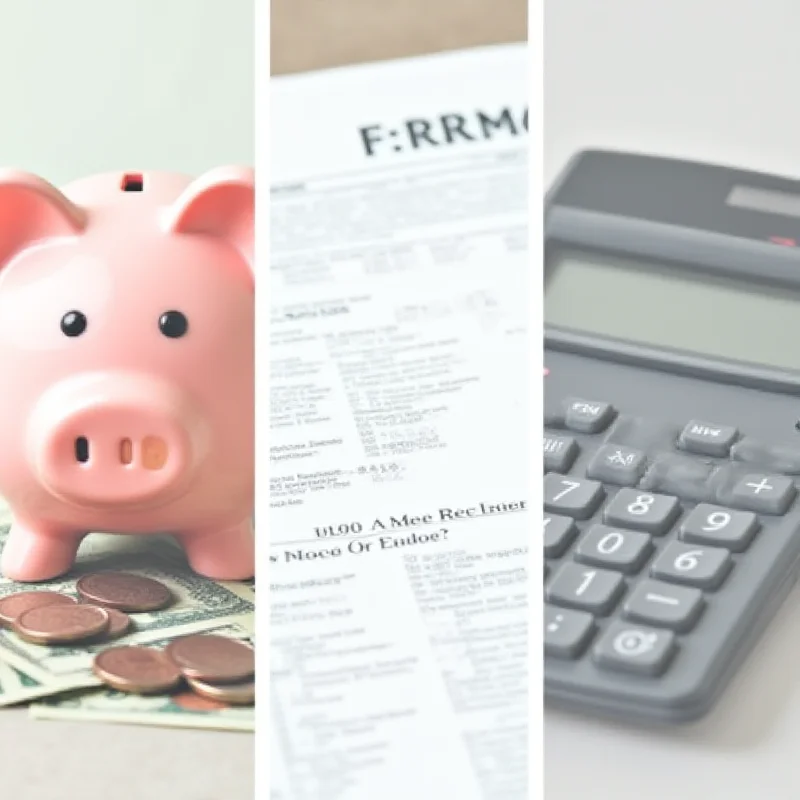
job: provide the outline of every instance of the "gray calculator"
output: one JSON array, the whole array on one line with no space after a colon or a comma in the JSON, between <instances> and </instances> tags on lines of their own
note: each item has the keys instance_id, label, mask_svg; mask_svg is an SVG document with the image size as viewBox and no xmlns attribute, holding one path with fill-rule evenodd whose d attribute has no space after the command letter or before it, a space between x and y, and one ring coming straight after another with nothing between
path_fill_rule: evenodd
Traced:
<instances>
[{"instance_id":1,"label":"gray calculator","mask_svg":"<svg viewBox=\"0 0 800 800\"><path fill-rule=\"evenodd\" d=\"M586 151L570 162L545 199L545 331L544 506L543 513L545 702L640 723L685 722L699 718L712 708L798 577L800 553L800 181L716 165L621 152Z\"/></svg>"}]
</instances>

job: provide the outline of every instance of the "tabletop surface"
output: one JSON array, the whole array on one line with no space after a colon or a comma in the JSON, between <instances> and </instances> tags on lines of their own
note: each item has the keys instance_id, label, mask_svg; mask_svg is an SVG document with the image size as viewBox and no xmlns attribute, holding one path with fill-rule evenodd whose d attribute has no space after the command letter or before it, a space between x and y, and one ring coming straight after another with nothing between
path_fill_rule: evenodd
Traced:
<instances>
[{"instance_id":1,"label":"tabletop surface","mask_svg":"<svg viewBox=\"0 0 800 800\"><path fill-rule=\"evenodd\" d=\"M796 177L800 174L800 114L795 77L800 73L800 50L796 45L800 6L791 0L677 0L652 5L635 0L545 0L545 180L549 184L573 152L586 147L601 146L705 159ZM608 797L617 800L705 800L716 795L731 800L769 797L773 800L795 800L800 784L797 748L800 735L800 591L793 592L710 717L690 727L652 733L548 711L545 717L545 797L549 800Z\"/></svg>"},{"instance_id":2,"label":"tabletop surface","mask_svg":"<svg viewBox=\"0 0 800 800\"><path fill-rule=\"evenodd\" d=\"M33 0L18 2L5 2L0 37L0 75L15 77L0 80L4 124L0 130L0 163L36 172L58 185L93 172L122 168L159 169L196 174L221 163L254 163L253 0L139 0L135 3L109 3L104 0L72 0L68 3ZM49 800L74 796L84 800L166 798L170 800L249 800L253 797L254 739L250 734L160 729L129 726L32 721L23 709L0 709L0 789L8 800ZM378 5L368 0L339 0L336 5L300 0L274 0L272 18L272 68L276 74L525 38L525 0L395 0Z\"/></svg>"}]
</instances>

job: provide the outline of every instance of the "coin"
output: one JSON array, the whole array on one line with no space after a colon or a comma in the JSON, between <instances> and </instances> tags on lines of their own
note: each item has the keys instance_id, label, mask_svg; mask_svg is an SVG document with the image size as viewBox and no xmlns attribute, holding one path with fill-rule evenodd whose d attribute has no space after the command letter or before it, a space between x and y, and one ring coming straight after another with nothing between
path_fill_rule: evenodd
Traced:
<instances>
[{"instance_id":1,"label":"coin","mask_svg":"<svg viewBox=\"0 0 800 800\"><path fill-rule=\"evenodd\" d=\"M187 682L193 691L202 697L232 705L255 705L255 681L247 681L240 683L227 684L215 683L186 677Z\"/></svg>"},{"instance_id":2,"label":"coin","mask_svg":"<svg viewBox=\"0 0 800 800\"><path fill-rule=\"evenodd\" d=\"M253 677L255 670L255 656L253 648L247 644L238 640L214 634L195 634L176 639L168 645L165 652L181 670L186 677L220 683L232 683Z\"/></svg>"},{"instance_id":3,"label":"coin","mask_svg":"<svg viewBox=\"0 0 800 800\"><path fill-rule=\"evenodd\" d=\"M153 579L133 574L120 572L101 572L83 576L76 582L76 589L83 598L93 603L126 612L147 612L162 609L171 603L173 599L171 592L165 585Z\"/></svg>"},{"instance_id":4,"label":"coin","mask_svg":"<svg viewBox=\"0 0 800 800\"><path fill-rule=\"evenodd\" d=\"M34 608L48 605L67 604L74 605L77 601L70 596L51 591L33 590L20 592L0 598L0 625L12 626L17 618L23 613Z\"/></svg>"},{"instance_id":5,"label":"coin","mask_svg":"<svg viewBox=\"0 0 800 800\"><path fill-rule=\"evenodd\" d=\"M109 624L108 629L105 633L104 639L109 640L119 638L127 633L131 625L131 618L125 613L113 608L107 608L105 609L109 616Z\"/></svg>"},{"instance_id":6,"label":"coin","mask_svg":"<svg viewBox=\"0 0 800 800\"><path fill-rule=\"evenodd\" d=\"M109 625L109 616L106 610L98 606L77 604L42 606L30 609L19 616L14 625L14 629L20 637L32 643L49 645L71 643L93 638L105 631Z\"/></svg>"},{"instance_id":7,"label":"coin","mask_svg":"<svg viewBox=\"0 0 800 800\"><path fill-rule=\"evenodd\" d=\"M95 656L93 663L93 671L105 684L122 692L141 694L157 694L169 692L177 687L181 682L181 674L176 665L161 651L141 646L121 646L104 650Z\"/></svg>"}]
</instances>

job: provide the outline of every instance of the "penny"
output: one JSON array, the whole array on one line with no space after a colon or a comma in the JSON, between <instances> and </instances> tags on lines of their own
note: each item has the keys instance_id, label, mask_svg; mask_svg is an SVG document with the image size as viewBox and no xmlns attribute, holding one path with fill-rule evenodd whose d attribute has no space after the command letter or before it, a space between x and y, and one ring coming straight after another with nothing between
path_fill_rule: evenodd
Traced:
<instances>
[{"instance_id":1,"label":"penny","mask_svg":"<svg viewBox=\"0 0 800 800\"><path fill-rule=\"evenodd\" d=\"M77 600L69 596L52 591L34 590L20 592L0 598L0 624L11 626L21 614L31 609L48 605L66 604L75 605Z\"/></svg>"},{"instance_id":2,"label":"penny","mask_svg":"<svg viewBox=\"0 0 800 800\"><path fill-rule=\"evenodd\" d=\"M197 634L178 638L168 645L165 652L181 670L186 677L220 683L233 683L251 678L255 671L255 654L253 648L247 644L238 640L214 634Z\"/></svg>"},{"instance_id":3,"label":"penny","mask_svg":"<svg viewBox=\"0 0 800 800\"><path fill-rule=\"evenodd\" d=\"M121 646L104 650L95 656L93 663L93 671L104 683L118 691L137 694L157 694L169 692L177 687L181 682L182 676L176 665L161 651L141 646Z\"/></svg>"},{"instance_id":4,"label":"penny","mask_svg":"<svg viewBox=\"0 0 800 800\"><path fill-rule=\"evenodd\" d=\"M48 645L72 643L93 638L107 630L109 625L109 616L106 610L98 606L75 604L41 606L30 609L19 616L14 625L14 629L19 636L29 642Z\"/></svg>"},{"instance_id":5,"label":"penny","mask_svg":"<svg viewBox=\"0 0 800 800\"><path fill-rule=\"evenodd\" d=\"M109 617L109 625L104 637L107 640L116 639L126 634L131 626L131 618L125 613L113 608L107 608L105 609Z\"/></svg>"},{"instance_id":6,"label":"penny","mask_svg":"<svg viewBox=\"0 0 800 800\"><path fill-rule=\"evenodd\" d=\"M130 613L155 611L164 608L172 602L173 598L169 589L163 584L153 579L129 573L117 572L101 572L83 576L76 582L76 589L82 597L92 603Z\"/></svg>"},{"instance_id":7,"label":"penny","mask_svg":"<svg viewBox=\"0 0 800 800\"><path fill-rule=\"evenodd\" d=\"M186 681L193 691L202 697L232 705L255 705L255 681L246 681L241 683L229 684L215 683L187 677Z\"/></svg>"}]
</instances>

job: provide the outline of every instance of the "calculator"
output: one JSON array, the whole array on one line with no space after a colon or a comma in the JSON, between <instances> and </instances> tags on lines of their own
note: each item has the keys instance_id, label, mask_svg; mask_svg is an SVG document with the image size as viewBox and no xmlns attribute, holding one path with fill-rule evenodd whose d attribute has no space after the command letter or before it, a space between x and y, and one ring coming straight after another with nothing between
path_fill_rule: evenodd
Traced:
<instances>
[{"instance_id":1,"label":"calculator","mask_svg":"<svg viewBox=\"0 0 800 800\"><path fill-rule=\"evenodd\" d=\"M545 199L544 316L545 320L544 435L543 441L544 663L545 704L642 723L686 723L701 717L714 706L798 578L800 553L800 181L718 165L643 154L594 150L573 157Z\"/></svg>"}]
</instances>

